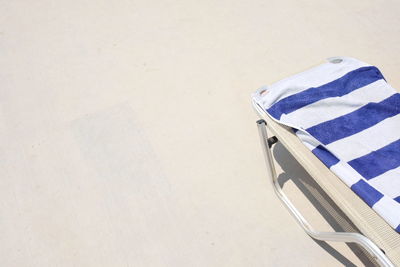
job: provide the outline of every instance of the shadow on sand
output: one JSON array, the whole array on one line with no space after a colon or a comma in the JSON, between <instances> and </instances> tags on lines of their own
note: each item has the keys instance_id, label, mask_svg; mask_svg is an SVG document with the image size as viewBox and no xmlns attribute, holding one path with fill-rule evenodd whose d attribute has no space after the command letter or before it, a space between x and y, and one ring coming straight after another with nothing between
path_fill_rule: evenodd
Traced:
<instances>
[{"instance_id":1,"label":"shadow on sand","mask_svg":"<svg viewBox=\"0 0 400 267\"><path fill-rule=\"evenodd\" d=\"M287 181L291 180L297 187L307 198L336 232L360 232L357 228L332 200L295 159L284 147L282 144L278 143L273 147L273 154L277 164L281 166L283 173L279 175L278 180L279 183L282 188ZM365 266L377 266L377 264L368 253L361 247L353 243L347 243L348 246ZM357 266L326 242L317 240L313 240L326 251L334 257L341 263L346 266Z\"/></svg>"}]
</instances>

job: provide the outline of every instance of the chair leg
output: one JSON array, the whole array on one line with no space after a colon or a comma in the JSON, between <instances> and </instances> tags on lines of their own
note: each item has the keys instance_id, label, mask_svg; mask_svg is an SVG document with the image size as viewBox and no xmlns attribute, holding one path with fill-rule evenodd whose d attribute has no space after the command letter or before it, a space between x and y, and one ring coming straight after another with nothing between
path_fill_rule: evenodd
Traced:
<instances>
[{"instance_id":1,"label":"chair leg","mask_svg":"<svg viewBox=\"0 0 400 267\"><path fill-rule=\"evenodd\" d=\"M264 154L267 170L275 192L280 200L282 201L291 214L308 235L313 238L318 240L325 241L356 243L366 249L376 260L381 266L394 266L391 262L376 244L362 234L345 232L316 232L286 196L282 190L278 182L271 148L272 145L267 133L267 123L263 120L257 120L258 131L260 136L262 149ZM279 139L274 139L275 144Z\"/></svg>"}]
</instances>

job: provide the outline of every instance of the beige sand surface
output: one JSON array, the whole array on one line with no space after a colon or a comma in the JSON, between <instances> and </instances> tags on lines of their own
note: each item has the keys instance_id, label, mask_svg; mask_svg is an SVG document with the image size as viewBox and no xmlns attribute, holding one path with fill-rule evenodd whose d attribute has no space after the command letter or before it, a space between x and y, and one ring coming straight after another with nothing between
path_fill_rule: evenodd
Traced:
<instances>
[{"instance_id":1,"label":"beige sand surface","mask_svg":"<svg viewBox=\"0 0 400 267\"><path fill-rule=\"evenodd\" d=\"M361 261L349 247L343 244L319 244L307 237L274 195L267 179L255 124L256 117L250 105L250 93L259 87L305 69L320 62L326 57L339 55L356 57L380 67L389 82L399 88L400 1L298 1L127 1L2 1L0 8L0 266L314 266L362 265ZM332 229L292 181L287 181L285 190L307 215L315 227L322 230ZM282 148L277 147L283 159L289 162L288 176L307 176Z\"/></svg>"}]
</instances>

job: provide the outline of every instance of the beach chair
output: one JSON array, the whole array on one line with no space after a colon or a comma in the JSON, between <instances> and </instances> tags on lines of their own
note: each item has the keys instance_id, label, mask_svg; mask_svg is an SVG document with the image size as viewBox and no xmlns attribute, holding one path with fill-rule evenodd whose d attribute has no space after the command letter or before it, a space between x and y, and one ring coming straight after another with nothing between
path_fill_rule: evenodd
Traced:
<instances>
[{"instance_id":1,"label":"beach chair","mask_svg":"<svg viewBox=\"0 0 400 267\"><path fill-rule=\"evenodd\" d=\"M369 197L363 199L355 193L357 188L346 183L343 178L333 172L329 162L324 162L323 158L308 147L304 140L310 137L300 138L299 131L305 130L300 126L279 119L280 113L277 117L276 110L270 108L272 103L277 103L289 95L294 95L311 88L316 90L317 86L307 87L314 82L307 81L308 76L314 80L314 76L323 77L325 72L333 77L326 78L327 83L317 81L321 84L326 85L347 75L349 79L357 79L357 75L354 77L347 74L353 70L365 67L370 65L351 58L338 57L329 59L328 62L282 81L278 85L274 84L270 87L264 87L256 91L252 97L253 106L260 119L257 123L268 174L276 194L299 224L309 236L317 240L352 243L356 243L370 253L374 260L381 266L393 266L400 265L400 235L395 227L373 209L374 204L368 203ZM280 142L292 155L352 222L358 228L359 232L321 232L314 230L311 226L286 196L282 190L275 171L273 154L271 148L276 142ZM324 100L334 96L335 101L348 94L353 94L354 89L339 96L332 95L324 96ZM269 100L267 95L274 90L279 91L270 98ZM352 86L363 88L364 84L356 82ZM301 82L299 86L294 85L297 80ZM303 107L310 103L304 103L299 106ZM400 131L396 134L400 139ZM386 83L382 76L381 82ZM324 90L323 85L318 90ZM354 83L348 79L347 83ZM290 106L289 101L285 107ZM313 100L315 104L319 100ZM367 83L372 84L374 80ZM339 83L339 87L344 84ZM400 180L400 176L396 177Z\"/></svg>"}]
</instances>

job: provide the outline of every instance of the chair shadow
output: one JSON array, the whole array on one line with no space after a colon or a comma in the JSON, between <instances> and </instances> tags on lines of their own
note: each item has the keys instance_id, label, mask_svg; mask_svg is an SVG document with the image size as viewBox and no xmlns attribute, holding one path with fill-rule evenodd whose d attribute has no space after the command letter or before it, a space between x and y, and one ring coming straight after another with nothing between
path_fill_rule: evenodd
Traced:
<instances>
[{"instance_id":1,"label":"chair shadow","mask_svg":"<svg viewBox=\"0 0 400 267\"><path fill-rule=\"evenodd\" d=\"M278 176L278 181L282 189L287 181L291 180L296 186L306 197L336 232L360 232L354 224L350 220L324 191L304 169L283 145L278 142L273 148L272 150L276 163L280 165L283 171L283 173ZM376 262L365 249L354 243L347 243L348 248L349 247L365 266L378 266ZM313 239L316 243L345 266L357 266L326 242Z\"/></svg>"}]
</instances>

